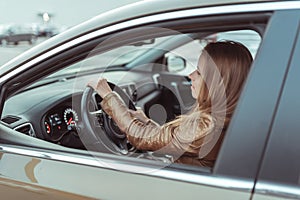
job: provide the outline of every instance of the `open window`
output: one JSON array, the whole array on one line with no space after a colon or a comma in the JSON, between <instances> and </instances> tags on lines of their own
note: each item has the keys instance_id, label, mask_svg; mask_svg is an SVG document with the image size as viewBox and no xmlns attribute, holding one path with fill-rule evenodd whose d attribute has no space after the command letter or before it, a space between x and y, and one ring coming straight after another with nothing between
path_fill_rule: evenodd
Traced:
<instances>
[{"instance_id":1,"label":"open window","mask_svg":"<svg viewBox=\"0 0 300 200\"><path fill-rule=\"evenodd\" d=\"M89 137L88 130L84 129L82 107L82 95L89 81L96 80L100 77L105 77L118 88L132 105L142 108L147 116L160 124L164 124L189 111L196 102L192 96L188 74L196 68L200 53L207 43L222 40L230 40L240 42L249 48L254 58L257 52L267 17L262 14L261 19L245 16L241 19L237 16L231 17L227 16L222 19L224 23L220 26L219 21L209 17L198 19L167 22L125 30L109 35L97 37L79 44L73 48L67 49L40 62L8 83L8 98L5 103L2 115L2 121L16 131L62 147L67 147L67 151L74 149L84 152L89 151L107 154L113 154L130 159L137 158L135 162L143 160L172 164L176 158L168 154L163 155L158 152L142 151L130 144L111 119L103 119L103 114L99 111L91 121L99 132ZM193 29L181 25L188 23ZM92 94L95 99L99 99L98 95ZM92 106L99 106L99 101ZM79 135L83 129L84 136ZM211 21L210 26L205 23ZM17 139L11 143L18 143ZM89 103L85 109L89 109Z\"/></svg>"}]
</instances>

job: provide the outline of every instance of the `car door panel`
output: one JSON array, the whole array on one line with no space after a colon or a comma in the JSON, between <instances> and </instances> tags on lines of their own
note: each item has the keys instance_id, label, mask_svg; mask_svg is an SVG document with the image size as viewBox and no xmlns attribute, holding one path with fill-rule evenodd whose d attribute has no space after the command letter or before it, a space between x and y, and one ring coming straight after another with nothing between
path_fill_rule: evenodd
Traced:
<instances>
[{"instance_id":1,"label":"car door panel","mask_svg":"<svg viewBox=\"0 0 300 200\"><path fill-rule=\"evenodd\" d=\"M2 146L2 154L0 162L2 175L3 178L8 177L11 179L18 180L20 184L29 187L32 185L44 188L43 191L50 193L54 191L65 191L71 196L87 197L101 199L160 199L166 195L171 199L196 199L200 198L221 199L250 199L250 193L253 182L230 179L222 177L215 177L209 173L205 172L193 175L183 172L174 171L166 169L152 169L148 167L139 167L137 166L112 162L105 159L81 156L76 156L69 154L55 153L55 151L40 151L38 152L33 149L17 149L14 147ZM123 170L114 170L117 168L123 168ZM183 181L184 179L189 181Z\"/></svg>"},{"instance_id":2,"label":"car door panel","mask_svg":"<svg viewBox=\"0 0 300 200\"><path fill-rule=\"evenodd\" d=\"M57 199L66 200L71 199L69 200L90 199L90 198L81 195L77 195L72 193L68 193L60 190L57 190L39 186L39 185L28 183L26 183L0 177L0 181L1 199L39 199L48 200Z\"/></svg>"}]
</instances>

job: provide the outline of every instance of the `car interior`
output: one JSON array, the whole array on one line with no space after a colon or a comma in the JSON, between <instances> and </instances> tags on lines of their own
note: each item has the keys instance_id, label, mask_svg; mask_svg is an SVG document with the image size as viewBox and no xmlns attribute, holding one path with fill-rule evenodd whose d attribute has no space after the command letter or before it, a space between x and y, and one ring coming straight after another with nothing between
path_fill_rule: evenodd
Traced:
<instances>
[{"instance_id":1,"label":"car interior","mask_svg":"<svg viewBox=\"0 0 300 200\"><path fill-rule=\"evenodd\" d=\"M205 24L196 28L182 27L178 30L172 23L166 28L154 27L144 27L127 30L108 36L102 36L75 46L50 57L35 65L29 70L17 76L7 84L6 95L7 97L2 111L1 120L5 126L0 126L8 134L1 134L0 140L8 144L59 150L60 151L92 151L137 158L141 158L172 163L172 155L156 155L152 152L141 151L132 146L121 132L112 119L101 110L101 97L88 87L88 83L103 77L107 79L115 92L119 93L130 109L141 108L147 116L160 124L166 123L180 115L188 112L193 106L195 101L191 95L190 82L188 75L196 68L199 56L203 48L207 43L221 40L231 40L243 43L255 57L265 28L262 21L241 22L241 18L236 24L229 22L227 26L213 23L210 28Z\"/></svg>"}]
</instances>

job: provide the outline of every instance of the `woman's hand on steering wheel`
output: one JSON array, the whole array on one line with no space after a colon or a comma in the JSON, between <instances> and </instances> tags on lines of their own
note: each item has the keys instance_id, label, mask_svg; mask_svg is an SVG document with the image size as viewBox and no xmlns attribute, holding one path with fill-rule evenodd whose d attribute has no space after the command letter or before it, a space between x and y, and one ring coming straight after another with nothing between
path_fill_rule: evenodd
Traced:
<instances>
[{"instance_id":1,"label":"woman's hand on steering wheel","mask_svg":"<svg viewBox=\"0 0 300 200\"><path fill-rule=\"evenodd\" d=\"M86 147L94 151L107 152L113 152L119 154L123 154L130 155L137 150L129 143L125 134L120 130L111 117L110 117L102 110L101 106L101 102L103 98L111 92L114 91L119 94L124 102L130 110L136 110L135 105L127 94L119 87L114 84L109 82L105 79L101 78L98 82L90 82L84 91L82 96L81 103L82 123L80 123L78 131L79 135ZM94 91L95 91L100 95L95 95Z\"/></svg>"},{"instance_id":2,"label":"woman's hand on steering wheel","mask_svg":"<svg viewBox=\"0 0 300 200\"><path fill-rule=\"evenodd\" d=\"M112 90L108 84L107 79L103 78L100 78L97 83L93 82L90 82L88 85L92 87L101 97L102 98L103 98L107 95L112 92Z\"/></svg>"}]
</instances>

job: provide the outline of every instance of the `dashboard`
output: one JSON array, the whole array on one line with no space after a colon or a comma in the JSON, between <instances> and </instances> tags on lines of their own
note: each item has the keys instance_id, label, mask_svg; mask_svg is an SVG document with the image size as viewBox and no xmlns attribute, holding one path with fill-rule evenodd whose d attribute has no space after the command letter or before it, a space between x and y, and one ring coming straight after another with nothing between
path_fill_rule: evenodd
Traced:
<instances>
[{"instance_id":1,"label":"dashboard","mask_svg":"<svg viewBox=\"0 0 300 200\"><path fill-rule=\"evenodd\" d=\"M6 123L10 127L22 133L54 143L69 147L80 149L85 148L80 139L77 131L78 125L81 121L81 98L84 90L87 84L90 80L98 80L99 75L95 74L87 74L87 75L70 78L66 78L49 83L34 87L19 93L9 98L5 103L1 121ZM172 113L169 118L174 118L174 108L178 109L178 101L173 101L173 97L172 92L166 92L164 87L159 86L158 79L159 75L145 72L131 70L129 74L127 71L119 71L105 72L105 76L108 80L121 88L137 106L142 108L148 116L151 111L151 106L159 104L162 105L168 114ZM173 76L172 82L168 83L171 85L175 81ZM160 117L161 113L157 112L156 116ZM155 120L155 116L152 115L151 118ZM124 77L120 82L120 77Z\"/></svg>"}]
</instances>

